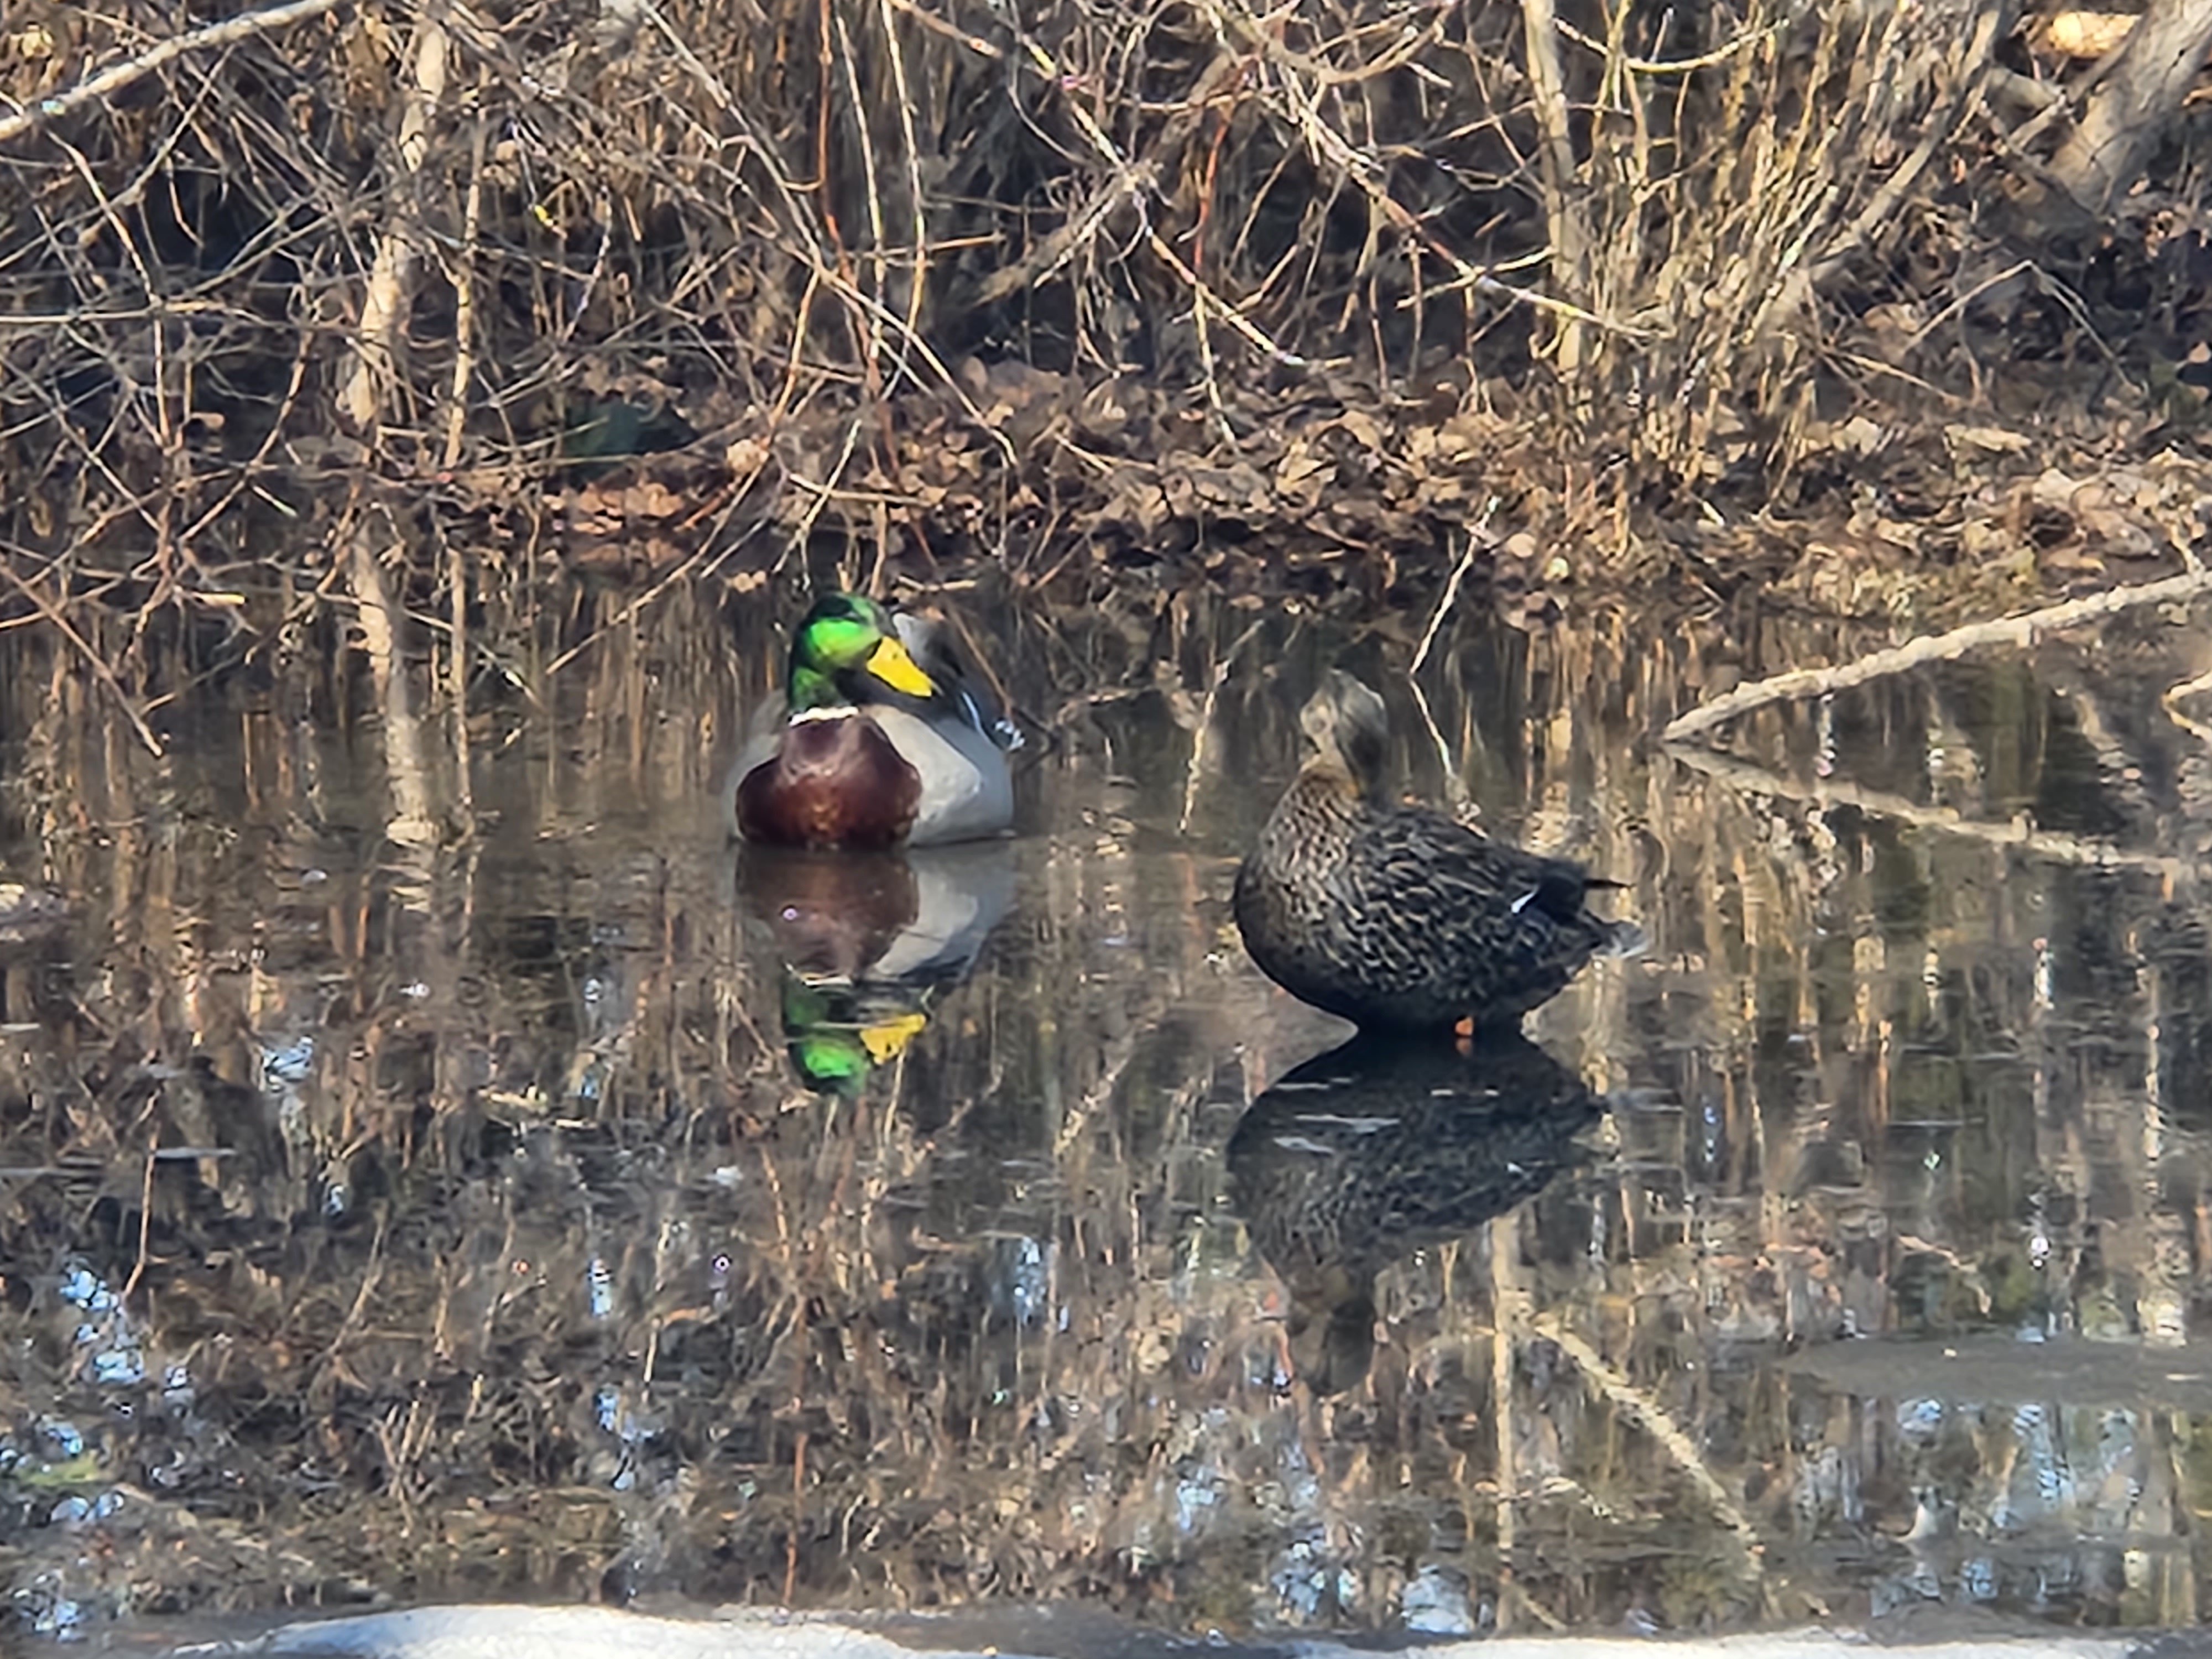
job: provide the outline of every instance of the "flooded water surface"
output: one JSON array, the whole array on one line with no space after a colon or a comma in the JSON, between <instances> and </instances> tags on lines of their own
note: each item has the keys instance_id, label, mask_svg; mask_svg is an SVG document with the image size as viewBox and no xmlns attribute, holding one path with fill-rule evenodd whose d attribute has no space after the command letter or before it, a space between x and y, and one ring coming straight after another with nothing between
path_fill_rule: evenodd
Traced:
<instances>
[{"instance_id":1,"label":"flooded water surface","mask_svg":"<svg viewBox=\"0 0 2212 1659\"><path fill-rule=\"evenodd\" d=\"M1124 593L1074 616L945 595L1026 725L1013 839L896 857L761 856L730 847L714 790L804 598L675 589L646 606L584 592L534 645L471 662L467 726L447 719L446 668L407 680L409 706L332 635L178 681L149 719L158 757L63 641L0 635L0 881L26 884L0 930L0 1549L19 1631L72 1635L216 1613L474 1599L729 1601L890 1611L1068 1601L1179 1632L1692 1631L1961 1608L2069 1626L2183 1625L2202 1617L2212 1498L2212 707L2168 692L2212 667L2212 612L2148 616L1748 716L1696 751L1661 746L1665 722L1738 679L1852 653L1850 640L1732 619L1741 647L1615 615L1528 631L1474 614L1446 625L1410 674L1426 614L1348 625L1287 607ZM1298 764L1298 705L1334 662L1383 691L1403 787L1625 883L1600 902L1645 930L1644 954L1595 963L1511 1042L1443 1055L1370 1042L1273 988L1243 953L1228 908L1234 864Z\"/></svg>"}]
</instances>

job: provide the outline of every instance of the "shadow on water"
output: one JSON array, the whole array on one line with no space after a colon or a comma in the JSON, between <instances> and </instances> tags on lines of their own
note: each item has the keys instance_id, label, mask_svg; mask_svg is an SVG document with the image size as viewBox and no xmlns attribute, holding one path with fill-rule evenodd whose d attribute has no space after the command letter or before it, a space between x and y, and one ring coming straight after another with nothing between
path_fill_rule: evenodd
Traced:
<instances>
[{"instance_id":1,"label":"shadow on water","mask_svg":"<svg viewBox=\"0 0 2212 1659\"><path fill-rule=\"evenodd\" d=\"M964 617L1033 732L1012 842L883 860L773 860L727 847L713 790L791 611L677 588L634 621L591 592L475 680L469 723L381 719L372 678L332 651L180 685L149 754L75 659L21 630L0 636L0 878L64 899L0 930L0 1554L22 1629L78 1633L167 1616L465 1598L691 1598L887 1611L1066 1599L1178 1632L1694 1629L1960 1607L2073 1625L2189 1624L2203 1612L2212 1419L2195 1393L2143 1384L2198 1365L2212 1260L2212 957L2202 874L2212 835L2212 750L2159 700L2205 666L2206 617L2123 620L2033 660L1952 666L1742 720L1726 757L1668 754L1653 733L1711 689L1850 646L1739 622L1741 647L1611 617L1531 635L1477 617L1443 631L1414 689L1415 617L1352 626L1200 598L1121 593L1075 613ZM1226 909L1232 865L1297 763L1297 704L1333 661L1383 689L1409 787L1620 878L1650 950L1593 967L1504 1051L1373 1060L1250 968ZM1959 1376L1960 1345L2053 1358L2051 1391ZM422 838L426 799L477 826L453 846Z\"/></svg>"}]
</instances>

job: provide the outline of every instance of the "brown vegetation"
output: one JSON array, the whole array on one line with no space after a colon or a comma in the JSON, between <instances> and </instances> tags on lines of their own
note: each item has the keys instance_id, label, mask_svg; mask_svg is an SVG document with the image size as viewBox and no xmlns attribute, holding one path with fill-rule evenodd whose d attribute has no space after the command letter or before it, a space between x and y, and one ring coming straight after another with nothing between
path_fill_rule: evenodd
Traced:
<instances>
[{"instance_id":1,"label":"brown vegetation","mask_svg":"<svg viewBox=\"0 0 2212 1659\"><path fill-rule=\"evenodd\" d=\"M849 566L988 556L1039 577L1073 554L1147 560L1246 541L1282 555L1431 556L1462 538L1534 537L1534 569L1768 573L1917 486L1929 514L2008 530L2002 513L1960 503L1988 478L2100 473L2144 441L2189 477L2124 521L2158 562L2190 558L2197 535L2191 344L2207 263L2180 155L2141 185L2212 33L2205 0L2160 0L2118 48L2086 67L1996 0L1912 7L1391 6L1351 0L1264 15L1242 0L996 10L895 0L600 0L410 9L310 0L219 18L13 0L0 30L0 433L13 604L46 612L87 592L221 608L267 587L267 550L283 544L295 599L370 555L462 602L556 559L752 568L826 541ZM1945 428L1995 433L1960 480L1942 477ZM1980 562L1954 537L1902 563Z\"/></svg>"}]
</instances>

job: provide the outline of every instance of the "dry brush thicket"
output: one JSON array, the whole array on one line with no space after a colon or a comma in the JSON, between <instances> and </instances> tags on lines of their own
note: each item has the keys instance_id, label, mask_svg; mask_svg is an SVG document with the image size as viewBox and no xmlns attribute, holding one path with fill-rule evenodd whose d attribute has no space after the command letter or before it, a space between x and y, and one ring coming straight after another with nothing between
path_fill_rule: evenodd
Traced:
<instances>
[{"instance_id":1,"label":"dry brush thicket","mask_svg":"<svg viewBox=\"0 0 2212 1659\"><path fill-rule=\"evenodd\" d=\"M1265 12L1241 0L985 6L908 0L519 0L495 6L307 0L220 17L131 0L98 8L10 0L0 31L0 459L13 608L50 614L89 594L235 609L272 550L301 595L349 582L361 550L461 602L557 560L754 566L826 543L854 561L992 556L1042 574L1074 548L1147 558L1212 538L1312 552L1434 550L1506 498L1504 518L1572 550L1649 552L1667 520L1742 515L1791 478L1865 462L1867 445L1834 434L1839 408L1900 395L1956 419L2011 358L2038 357L2084 406L2123 393L2087 430L2146 423L2144 352L2106 342L2186 335L2197 251L2185 146L2149 189L2126 195L2210 39L2203 0L2163 0L2131 41L2083 70L1998 0L1828 5L1393 4L1336 0Z\"/></svg>"}]
</instances>

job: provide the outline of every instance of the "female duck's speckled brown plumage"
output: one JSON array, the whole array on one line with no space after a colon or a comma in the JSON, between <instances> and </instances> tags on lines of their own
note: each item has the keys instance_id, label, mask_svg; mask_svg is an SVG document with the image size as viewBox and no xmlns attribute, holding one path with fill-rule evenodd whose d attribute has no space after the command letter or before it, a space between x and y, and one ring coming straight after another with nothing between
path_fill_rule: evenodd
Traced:
<instances>
[{"instance_id":1,"label":"female duck's speckled brown plumage","mask_svg":"<svg viewBox=\"0 0 2212 1659\"><path fill-rule=\"evenodd\" d=\"M1558 993L1594 955L1636 949L1642 937L1632 925L1605 921L1584 908L1589 892L1601 883L1573 861L1542 857L1491 840L1431 809L1389 801L1382 784L1388 726L1380 696L1351 675L1333 669L1302 712L1301 725L1316 751L1281 799L1237 877L1233 910L1249 952L1268 976L1299 999L1368 1028L1439 1029L1468 1020L1479 1026L1506 1025Z\"/></svg>"}]
</instances>

